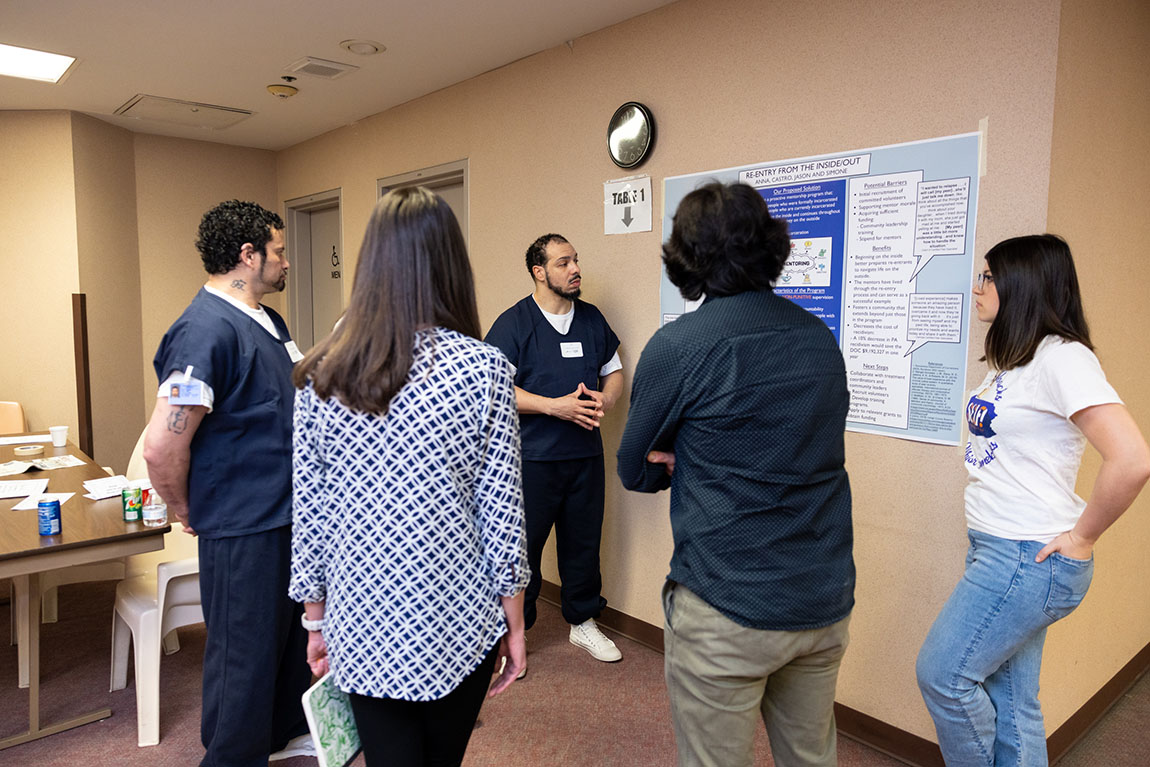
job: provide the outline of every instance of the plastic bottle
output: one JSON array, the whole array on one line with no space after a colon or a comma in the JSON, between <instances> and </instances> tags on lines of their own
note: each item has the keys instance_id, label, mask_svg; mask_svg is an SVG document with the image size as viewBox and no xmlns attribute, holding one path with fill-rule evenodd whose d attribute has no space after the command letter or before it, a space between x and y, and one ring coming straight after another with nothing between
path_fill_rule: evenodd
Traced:
<instances>
[{"instance_id":1,"label":"plastic bottle","mask_svg":"<svg viewBox=\"0 0 1150 767\"><path fill-rule=\"evenodd\" d=\"M167 524L167 509L166 504L162 497L154 489L150 489L146 492L146 496L142 511L142 521L145 526L152 527L159 527Z\"/></svg>"}]
</instances>

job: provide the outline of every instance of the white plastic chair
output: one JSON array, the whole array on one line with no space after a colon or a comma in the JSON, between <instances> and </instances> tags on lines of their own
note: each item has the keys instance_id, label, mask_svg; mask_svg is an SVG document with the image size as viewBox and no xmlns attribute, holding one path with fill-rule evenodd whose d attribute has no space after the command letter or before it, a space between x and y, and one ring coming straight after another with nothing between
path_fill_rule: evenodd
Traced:
<instances>
[{"instance_id":1,"label":"white plastic chair","mask_svg":"<svg viewBox=\"0 0 1150 767\"><path fill-rule=\"evenodd\" d=\"M172 523L172 532L165 536L165 550L157 552L129 557L129 576L117 585L113 622L110 689L114 691L126 688L129 645L134 644L138 745L142 747L159 744L159 685L161 645L166 655L179 650L176 628L204 621L200 600L197 546L194 538L185 534L180 523ZM169 561L163 559L181 555L186 558Z\"/></svg>"}]
</instances>

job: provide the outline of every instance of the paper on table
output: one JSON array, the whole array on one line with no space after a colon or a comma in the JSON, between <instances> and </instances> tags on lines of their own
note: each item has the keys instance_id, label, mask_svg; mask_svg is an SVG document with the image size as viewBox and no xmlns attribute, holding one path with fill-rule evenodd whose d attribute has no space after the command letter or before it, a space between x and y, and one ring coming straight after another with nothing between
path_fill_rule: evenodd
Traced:
<instances>
[{"instance_id":1,"label":"paper on table","mask_svg":"<svg viewBox=\"0 0 1150 767\"><path fill-rule=\"evenodd\" d=\"M58 500L62 506L63 504L74 495L74 493L43 493L30 496L28 498L12 507L13 510L26 510L37 509L39 501Z\"/></svg>"},{"instance_id":2,"label":"paper on table","mask_svg":"<svg viewBox=\"0 0 1150 767\"><path fill-rule=\"evenodd\" d=\"M51 434L38 434L14 436L6 436L0 437L0 445L15 445L44 442L45 443L51 442Z\"/></svg>"},{"instance_id":3,"label":"paper on table","mask_svg":"<svg viewBox=\"0 0 1150 767\"><path fill-rule=\"evenodd\" d=\"M100 500L117 496L125 489L129 487L129 482L124 475L116 475L118 476L88 480L83 483L84 487L88 492L85 497L95 500Z\"/></svg>"},{"instance_id":4,"label":"paper on table","mask_svg":"<svg viewBox=\"0 0 1150 767\"><path fill-rule=\"evenodd\" d=\"M72 455L63 455L44 458L31 459L30 463L37 468L43 470L47 470L85 465L82 460Z\"/></svg>"},{"instance_id":5,"label":"paper on table","mask_svg":"<svg viewBox=\"0 0 1150 767\"><path fill-rule=\"evenodd\" d=\"M24 497L34 495L38 495L44 492L48 483L48 479L37 479L35 480L22 480L0 481L0 498L7 498Z\"/></svg>"},{"instance_id":6,"label":"paper on table","mask_svg":"<svg viewBox=\"0 0 1150 767\"><path fill-rule=\"evenodd\" d=\"M14 460L0 464L0 476L8 476L22 473L28 470L33 464L29 461Z\"/></svg>"}]
</instances>

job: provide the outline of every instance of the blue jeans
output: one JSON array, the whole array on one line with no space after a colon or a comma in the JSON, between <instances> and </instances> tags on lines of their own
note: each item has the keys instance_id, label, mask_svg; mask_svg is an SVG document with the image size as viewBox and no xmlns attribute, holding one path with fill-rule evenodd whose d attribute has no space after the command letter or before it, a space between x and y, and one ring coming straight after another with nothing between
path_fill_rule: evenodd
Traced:
<instances>
[{"instance_id":1,"label":"blue jeans","mask_svg":"<svg viewBox=\"0 0 1150 767\"><path fill-rule=\"evenodd\" d=\"M1028 767L1048 765L1045 732L1038 696L1042 651L1047 627L1072 612L1086 595L1093 573L1093 560L1077 560L1055 553L1039 564L1033 560L1043 546L1042 542L1009 540L970 530L965 574L938 615L918 655L916 671L920 690L935 725L940 747L948 767Z\"/></svg>"}]
</instances>

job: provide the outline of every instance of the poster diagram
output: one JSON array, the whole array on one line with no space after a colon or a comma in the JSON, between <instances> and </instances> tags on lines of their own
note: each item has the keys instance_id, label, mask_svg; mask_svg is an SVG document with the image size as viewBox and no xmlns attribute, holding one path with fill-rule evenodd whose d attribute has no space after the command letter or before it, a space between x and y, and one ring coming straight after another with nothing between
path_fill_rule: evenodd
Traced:
<instances>
[{"instance_id":1,"label":"poster diagram","mask_svg":"<svg viewBox=\"0 0 1150 767\"><path fill-rule=\"evenodd\" d=\"M787 286L826 287L830 285L831 271L830 250L832 246L832 238L828 237L791 239L791 252L779 281L780 287Z\"/></svg>"},{"instance_id":2,"label":"poster diagram","mask_svg":"<svg viewBox=\"0 0 1150 767\"><path fill-rule=\"evenodd\" d=\"M772 215L788 221L792 250L774 291L818 316L833 333L843 352L851 395L847 429L942 444L958 444L961 434L974 237L977 202L979 135L975 133L926 141L666 178L664 232L668 236L677 203L694 188L711 181L748 183L762 194ZM661 290L661 312L664 323L690 309L663 275Z\"/></svg>"}]
</instances>

